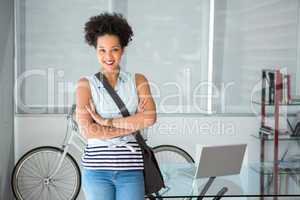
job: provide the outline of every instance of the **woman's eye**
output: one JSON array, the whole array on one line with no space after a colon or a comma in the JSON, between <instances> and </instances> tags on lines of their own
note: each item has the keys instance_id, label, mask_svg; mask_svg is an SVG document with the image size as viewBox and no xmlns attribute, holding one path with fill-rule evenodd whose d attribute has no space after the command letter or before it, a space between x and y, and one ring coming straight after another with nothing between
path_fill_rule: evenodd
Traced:
<instances>
[{"instance_id":1,"label":"woman's eye","mask_svg":"<svg viewBox=\"0 0 300 200\"><path fill-rule=\"evenodd\" d=\"M116 48L117 49L112 49L113 52L118 52L120 50Z\"/></svg>"},{"instance_id":2,"label":"woman's eye","mask_svg":"<svg viewBox=\"0 0 300 200\"><path fill-rule=\"evenodd\" d=\"M100 54L101 53L105 53L105 50L103 49L99 49Z\"/></svg>"}]
</instances>

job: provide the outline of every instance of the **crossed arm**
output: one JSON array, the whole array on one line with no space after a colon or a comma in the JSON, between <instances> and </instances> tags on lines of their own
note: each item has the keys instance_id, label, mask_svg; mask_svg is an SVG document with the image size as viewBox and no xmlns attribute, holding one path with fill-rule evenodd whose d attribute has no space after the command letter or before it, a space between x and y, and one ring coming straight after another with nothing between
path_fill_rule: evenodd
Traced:
<instances>
[{"instance_id":1,"label":"crossed arm","mask_svg":"<svg viewBox=\"0 0 300 200\"><path fill-rule=\"evenodd\" d=\"M91 97L90 87L88 82L85 78L79 79L78 86L76 92L76 100L77 98L76 107L76 120L80 127L81 131L86 138L92 138L107 139L125 135L129 135L137 130L148 127L152 125L156 122L156 107L153 98L152 99L150 88L147 79L141 74L136 74L136 79L139 101L138 111L136 114L126 117L117 118L111 119L105 119L103 118L95 112L95 108L92 102L90 101Z\"/></svg>"}]
</instances>

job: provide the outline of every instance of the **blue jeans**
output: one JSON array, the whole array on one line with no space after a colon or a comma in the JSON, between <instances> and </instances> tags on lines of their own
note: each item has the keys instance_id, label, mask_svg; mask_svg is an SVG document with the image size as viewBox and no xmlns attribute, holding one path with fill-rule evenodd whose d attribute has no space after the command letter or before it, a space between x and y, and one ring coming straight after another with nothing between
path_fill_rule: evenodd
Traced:
<instances>
[{"instance_id":1,"label":"blue jeans","mask_svg":"<svg viewBox=\"0 0 300 200\"><path fill-rule=\"evenodd\" d=\"M86 200L144 200L144 179L142 170L96 170L82 169L82 185Z\"/></svg>"}]
</instances>

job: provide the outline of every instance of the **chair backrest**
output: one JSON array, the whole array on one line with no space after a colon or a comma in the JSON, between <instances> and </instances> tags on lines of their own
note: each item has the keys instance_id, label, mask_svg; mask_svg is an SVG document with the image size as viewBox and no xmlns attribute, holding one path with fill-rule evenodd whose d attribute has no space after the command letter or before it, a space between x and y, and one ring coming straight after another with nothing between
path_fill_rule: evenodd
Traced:
<instances>
[{"instance_id":1,"label":"chair backrest","mask_svg":"<svg viewBox=\"0 0 300 200\"><path fill-rule=\"evenodd\" d=\"M195 175L195 178L215 177L222 176L230 175L239 174L241 169L242 164L247 144L233 144L235 145L212 146L203 147L200 156L195 159L199 159Z\"/></svg>"}]
</instances>

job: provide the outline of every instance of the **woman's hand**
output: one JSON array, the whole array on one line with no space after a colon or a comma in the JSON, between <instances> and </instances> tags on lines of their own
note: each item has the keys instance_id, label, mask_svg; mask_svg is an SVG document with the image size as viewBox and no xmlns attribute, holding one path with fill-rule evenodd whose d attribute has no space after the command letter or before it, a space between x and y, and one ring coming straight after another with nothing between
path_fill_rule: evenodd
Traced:
<instances>
[{"instance_id":1,"label":"woman's hand","mask_svg":"<svg viewBox=\"0 0 300 200\"><path fill-rule=\"evenodd\" d=\"M97 114L95 110L95 106L93 102L92 101L92 100L89 101L90 105L87 105L85 106L87 110L96 123L97 123L104 126L107 126L111 125L109 124L109 120L107 119L102 118L99 114Z\"/></svg>"},{"instance_id":2,"label":"woman's hand","mask_svg":"<svg viewBox=\"0 0 300 200\"><path fill-rule=\"evenodd\" d=\"M143 98L145 99L141 99L141 101L139 103L138 108L138 112L144 112L145 110L145 105L147 101L147 99Z\"/></svg>"}]
</instances>

